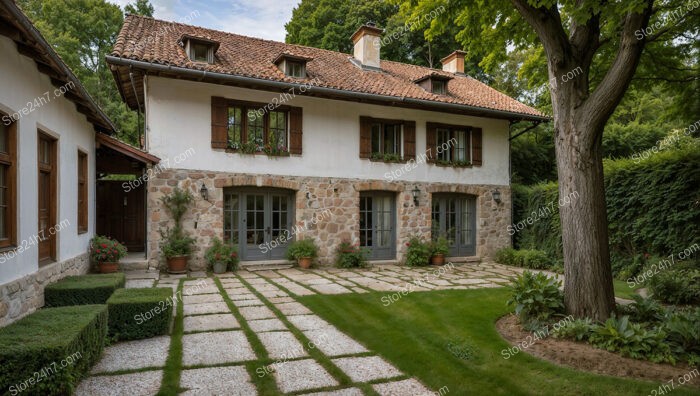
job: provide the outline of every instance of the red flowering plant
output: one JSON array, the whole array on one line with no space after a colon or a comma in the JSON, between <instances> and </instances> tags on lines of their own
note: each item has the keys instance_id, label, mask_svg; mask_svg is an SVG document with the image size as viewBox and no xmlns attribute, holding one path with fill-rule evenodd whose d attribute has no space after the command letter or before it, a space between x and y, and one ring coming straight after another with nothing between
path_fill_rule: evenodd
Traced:
<instances>
[{"instance_id":1,"label":"red flowering plant","mask_svg":"<svg viewBox=\"0 0 700 396\"><path fill-rule=\"evenodd\" d=\"M127 255L127 248L117 241L105 236L95 236L90 242L90 255L92 260L97 263L116 262Z\"/></svg>"},{"instance_id":2,"label":"red flowering plant","mask_svg":"<svg viewBox=\"0 0 700 396\"><path fill-rule=\"evenodd\" d=\"M237 252L235 247L229 244L223 242L218 238L214 238L211 245L205 253L205 258L211 268L215 262L225 263L228 269L232 271L236 270L238 265L239 260Z\"/></svg>"},{"instance_id":3,"label":"red flowering plant","mask_svg":"<svg viewBox=\"0 0 700 396\"><path fill-rule=\"evenodd\" d=\"M362 248L357 244L353 244L348 241L344 241L337 247L337 254L336 263L338 267L346 268L367 267L367 257L368 253L367 249Z\"/></svg>"}]
</instances>

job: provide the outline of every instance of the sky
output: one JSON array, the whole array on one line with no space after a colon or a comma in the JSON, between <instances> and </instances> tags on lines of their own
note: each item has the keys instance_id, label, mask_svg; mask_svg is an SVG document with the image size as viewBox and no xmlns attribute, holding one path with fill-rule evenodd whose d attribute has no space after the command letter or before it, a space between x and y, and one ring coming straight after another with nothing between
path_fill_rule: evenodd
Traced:
<instances>
[{"instance_id":1,"label":"sky","mask_svg":"<svg viewBox=\"0 0 700 396\"><path fill-rule=\"evenodd\" d=\"M184 23L255 37L283 42L286 34L284 26L291 18L293 9L301 0L209 0L205 1L185 0L150 0L155 9L154 17L158 19ZM123 7L134 0L108 0Z\"/></svg>"}]
</instances>

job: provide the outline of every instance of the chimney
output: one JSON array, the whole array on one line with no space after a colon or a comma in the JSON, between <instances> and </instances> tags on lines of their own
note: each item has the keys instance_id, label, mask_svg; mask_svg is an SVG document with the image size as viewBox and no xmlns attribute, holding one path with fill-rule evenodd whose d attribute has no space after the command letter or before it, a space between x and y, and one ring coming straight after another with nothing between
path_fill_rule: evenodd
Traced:
<instances>
[{"instance_id":1,"label":"chimney","mask_svg":"<svg viewBox=\"0 0 700 396\"><path fill-rule=\"evenodd\" d=\"M369 22L362 26L353 34L351 38L354 44L354 58L361 63L362 67L380 68L380 54L382 29L376 27L375 23Z\"/></svg>"},{"instance_id":2,"label":"chimney","mask_svg":"<svg viewBox=\"0 0 700 396\"><path fill-rule=\"evenodd\" d=\"M465 74L465 58L466 52L459 50L457 50L441 60L441 62L443 65L443 71L444 71L456 74Z\"/></svg>"}]
</instances>

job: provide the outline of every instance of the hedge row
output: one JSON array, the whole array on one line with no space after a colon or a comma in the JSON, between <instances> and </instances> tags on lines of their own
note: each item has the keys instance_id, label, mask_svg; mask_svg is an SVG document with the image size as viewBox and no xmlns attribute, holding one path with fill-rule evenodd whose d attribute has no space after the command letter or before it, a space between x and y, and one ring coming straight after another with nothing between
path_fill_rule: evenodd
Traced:
<instances>
[{"instance_id":1,"label":"hedge row","mask_svg":"<svg viewBox=\"0 0 700 396\"><path fill-rule=\"evenodd\" d=\"M610 244L614 272L618 273L627 266L635 266L625 272L633 275L642 269L640 265L634 264L635 258L651 255L665 257L678 253L700 242L700 194L698 188L700 184L700 148L696 143L682 149L655 153L645 160L633 159L610 160L605 162L605 182ZM514 233L516 247L526 249L538 249L561 261L562 254L561 230L558 209L558 187L555 182L527 187L513 185L514 215L514 225L555 202L552 215L538 216L538 220ZM698 253L687 261L700 262Z\"/></svg>"},{"instance_id":2,"label":"hedge row","mask_svg":"<svg viewBox=\"0 0 700 396\"><path fill-rule=\"evenodd\" d=\"M5 394L64 395L72 393L74 387L96 362L100 355L107 332L107 305L82 305L77 306L42 309L18 321L0 329L0 393Z\"/></svg>"},{"instance_id":3,"label":"hedge row","mask_svg":"<svg viewBox=\"0 0 700 396\"><path fill-rule=\"evenodd\" d=\"M104 304L116 290L125 286L125 275L122 273L114 273L112 274L95 274L67 277L46 287L44 292L45 298L45 306L50 307L82 305L97 304Z\"/></svg>"},{"instance_id":4,"label":"hedge row","mask_svg":"<svg viewBox=\"0 0 700 396\"><path fill-rule=\"evenodd\" d=\"M147 338L168 333L173 309L173 292L171 288L134 288L132 289L119 289L111 296L107 302L109 314L109 332L111 336L119 340L131 340Z\"/></svg>"}]
</instances>

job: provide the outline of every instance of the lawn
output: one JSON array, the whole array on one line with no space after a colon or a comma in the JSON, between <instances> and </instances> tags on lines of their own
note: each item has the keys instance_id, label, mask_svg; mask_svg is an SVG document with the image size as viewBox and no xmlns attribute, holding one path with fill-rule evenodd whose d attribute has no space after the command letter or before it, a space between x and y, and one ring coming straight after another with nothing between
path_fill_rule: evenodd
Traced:
<instances>
[{"instance_id":1,"label":"lawn","mask_svg":"<svg viewBox=\"0 0 700 396\"><path fill-rule=\"evenodd\" d=\"M627 282L615 279L613 283L615 296L621 298L632 300L634 295L639 294L635 291L645 286L641 285L638 285L631 289L627 283Z\"/></svg>"},{"instance_id":2,"label":"lawn","mask_svg":"<svg viewBox=\"0 0 700 396\"><path fill-rule=\"evenodd\" d=\"M510 346L495 331L494 322L508 311L504 303L508 296L507 289L451 290L412 293L387 306L386 293L376 293L341 295L317 295L298 298L302 303L352 337L378 353L408 374L417 378L435 390L448 386L449 394L554 395L647 395L659 387L659 383L643 382L589 374L559 367L522 353L505 360L500 351ZM468 345L473 346L473 359L461 359L459 351L468 351ZM677 385L674 395L697 394L697 390L680 389Z\"/></svg>"}]
</instances>

